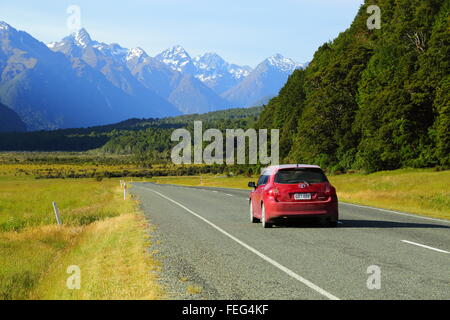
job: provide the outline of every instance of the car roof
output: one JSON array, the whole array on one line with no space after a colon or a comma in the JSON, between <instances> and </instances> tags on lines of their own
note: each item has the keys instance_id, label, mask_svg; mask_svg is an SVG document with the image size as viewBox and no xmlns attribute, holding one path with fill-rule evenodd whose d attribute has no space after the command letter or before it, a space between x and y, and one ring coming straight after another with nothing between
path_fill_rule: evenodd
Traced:
<instances>
[{"instance_id":1,"label":"car roof","mask_svg":"<svg viewBox=\"0 0 450 320\"><path fill-rule=\"evenodd\" d=\"M262 169L261 172L267 175L270 175L275 173L282 169L286 169L303 168L312 168L321 169L320 166L316 165L300 164L286 164L282 165L276 165L267 167Z\"/></svg>"}]
</instances>

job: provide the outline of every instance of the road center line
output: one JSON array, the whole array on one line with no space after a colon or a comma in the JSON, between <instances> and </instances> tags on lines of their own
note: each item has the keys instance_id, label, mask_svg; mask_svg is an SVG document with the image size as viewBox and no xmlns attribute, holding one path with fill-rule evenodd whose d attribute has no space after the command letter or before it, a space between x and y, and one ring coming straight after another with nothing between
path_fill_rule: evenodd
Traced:
<instances>
[{"instance_id":1,"label":"road center line","mask_svg":"<svg viewBox=\"0 0 450 320\"><path fill-rule=\"evenodd\" d=\"M444 253L450 253L450 252L443 250L435 248L425 245L413 242L406 240L401 240L402 242L414 245L425 248L439 252Z\"/></svg>"},{"instance_id":2,"label":"road center line","mask_svg":"<svg viewBox=\"0 0 450 320\"><path fill-rule=\"evenodd\" d=\"M339 298L326 291L308 280L304 278L272 259L268 257L259 251L240 240L227 232L208 220L196 213L180 203L154 190L148 189L150 191L175 204L182 208L194 216L200 219L209 225L223 234L236 242L242 246L255 254L267 262L271 264L293 278L299 281L315 291L331 300L339 300Z\"/></svg>"}]
</instances>

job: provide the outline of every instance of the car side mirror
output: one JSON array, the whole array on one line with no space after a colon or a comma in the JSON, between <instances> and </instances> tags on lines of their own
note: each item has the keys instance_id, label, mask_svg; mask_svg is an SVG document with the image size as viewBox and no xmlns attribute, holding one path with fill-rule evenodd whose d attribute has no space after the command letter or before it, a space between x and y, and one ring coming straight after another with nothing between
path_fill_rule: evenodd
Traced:
<instances>
[{"instance_id":1,"label":"car side mirror","mask_svg":"<svg viewBox=\"0 0 450 320\"><path fill-rule=\"evenodd\" d=\"M256 188L256 186L255 182L249 182L248 185L248 187L252 188Z\"/></svg>"}]
</instances>

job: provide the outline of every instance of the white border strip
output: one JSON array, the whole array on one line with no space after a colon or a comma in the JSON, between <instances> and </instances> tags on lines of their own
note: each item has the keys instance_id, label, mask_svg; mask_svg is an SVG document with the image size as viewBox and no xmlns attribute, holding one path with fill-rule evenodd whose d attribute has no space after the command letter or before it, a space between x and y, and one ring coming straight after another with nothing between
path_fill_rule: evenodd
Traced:
<instances>
[{"instance_id":1,"label":"white border strip","mask_svg":"<svg viewBox=\"0 0 450 320\"><path fill-rule=\"evenodd\" d=\"M376 207L363 205L360 205L339 201L339 204L369 209L376 210L384 212L392 213L396 214L410 217L417 218L434 221L444 223L450 223L450 220L446 220L437 218L432 218L428 217L418 214L411 214L392 210L384 209ZM211 189L215 188L220 189L227 189L243 191L248 191L250 190L236 188L206 187ZM173 186L177 186L179 187L181 185L171 185Z\"/></svg>"},{"instance_id":2,"label":"white border strip","mask_svg":"<svg viewBox=\"0 0 450 320\"><path fill-rule=\"evenodd\" d=\"M406 240L401 240L402 242L414 245L425 248L439 252L444 253L450 253L450 252L443 250L435 248L425 245L413 242Z\"/></svg>"},{"instance_id":3,"label":"white border strip","mask_svg":"<svg viewBox=\"0 0 450 320\"><path fill-rule=\"evenodd\" d=\"M293 278L299 281L305 285L331 300L340 300L339 298L326 291L308 280L304 278L272 259L230 234L216 225L183 205L172 199L156 191L146 188L150 191L175 204L182 208L196 217L200 219L239 244L274 266Z\"/></svg>"},{"instance_id":4,"label":"white border strip","mask_svg":"<svg viewBox=\"0 0 450 320\"><path fill-rule=\"evenodd\" d=\"M418 214L412 214L401 212L374 207L362 205L358 205L339 201L339 204L347 205L352 206L369 209L377 210L385 212L392 213L405 216L419 218L434 221L448 223L450 223L450 220L446 220L435 218L426 217Z\"/></svg>"}]
</instances>

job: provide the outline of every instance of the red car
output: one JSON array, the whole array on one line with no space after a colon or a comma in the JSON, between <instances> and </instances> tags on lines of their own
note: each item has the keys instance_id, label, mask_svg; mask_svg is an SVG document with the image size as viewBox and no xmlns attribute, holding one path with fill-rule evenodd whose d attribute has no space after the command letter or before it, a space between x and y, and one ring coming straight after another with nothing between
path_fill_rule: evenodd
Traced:
<instances>
[{"instance_id":1,"label":"red car","mask_svg":"<svg viewBox=\"0 0 450 320\"><path fill-rule=\"evenodd\" d=\"M260 222L264 228L269 228L278 222L296 218L311 217L318 218L325 226L336 227L338 219L338 199L336 194L336 190L329 182L325 174L319 166L298 164L296 165L283 165L271 166L264 169L256 186L254 182L249 182L248 186L254 188L249 197L250 209L250 218L253 223Z\"/></svg>"}]
</instances>

